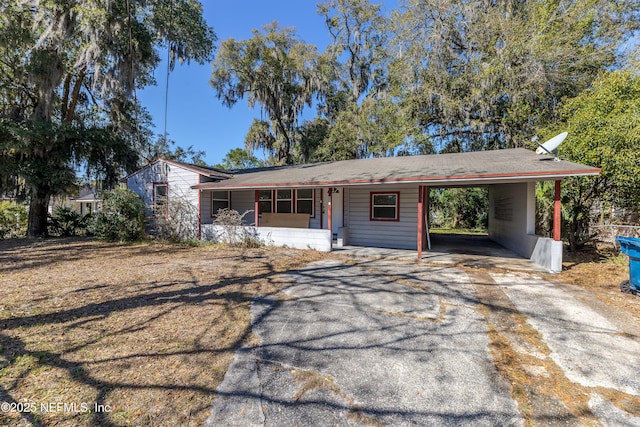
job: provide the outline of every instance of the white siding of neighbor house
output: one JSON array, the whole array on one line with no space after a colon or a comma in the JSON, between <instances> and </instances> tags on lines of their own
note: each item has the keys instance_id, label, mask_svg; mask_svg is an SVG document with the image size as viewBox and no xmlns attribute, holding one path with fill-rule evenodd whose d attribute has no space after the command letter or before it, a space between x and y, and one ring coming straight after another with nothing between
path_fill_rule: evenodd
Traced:
<instances>
[{"instance_id":1,"label":"white siding of neighbor house","mask_svg":"<svg viewBox=\"0 0 640 427\"><path fill-rule=\"evenodd\" d=\"M385 185L383 186L351 187L348 191L348 197L345 197L345 224L348 228L348 241L350 245L417 250L417 219L418 187L403 185ZM400 204L399 221L370 221L370 192L400 192Z\"/></svg>"},{"instance_id":2,"label":"white siding of neighbor house","mask_svg":"<svg viewBox=\"0 0 640 427\"><path fill-rule=\"evenodd\" d=\"M142 197L148 207L151 208L153 201L153 183L168 182L169 202L174 201L183 201L197 208L198 195L197 190L192 189L191 186L198 184L200 175L198 173L173 165L163 162L159 162L151 166L141 170L128 178L127 183L127 187Z\"/></svg>"},{"instance_id":3,"label":"white siding of neighbor house","mask_svg":"<svg viewBox=\"0 0 640 427\"><path fill-rule=\"evenodd\" d=\"M148 214L152 215L154 183L168 183L169 221L175 215L181 219L173 218L185 225L181 234L186 238L196 238L198 228L198 191L190 187L200 182L200 174L181 167L160 161L131 175L127 180L127 187L141 197L146 205Z\"/></svg>"}]
</instances>

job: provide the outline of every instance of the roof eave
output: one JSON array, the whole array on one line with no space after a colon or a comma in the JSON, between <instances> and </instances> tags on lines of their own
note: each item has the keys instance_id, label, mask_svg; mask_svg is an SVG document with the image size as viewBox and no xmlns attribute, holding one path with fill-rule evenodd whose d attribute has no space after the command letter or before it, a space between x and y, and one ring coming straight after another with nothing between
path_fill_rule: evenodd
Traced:
<instances>
[{"instance_id":1,"label":"roof eave","mask_svg":"<svg viewBox=\"0 0 640 427\"><path fill-rule=\"evenodd\" d=\"M420 184L457 185L488 184L503 181L511 182L516 181L545 181L562 179L573 176L598 176L601 170L585 170L565 171L561 173L556 171L545 173L538 172L534 173L504 174L471 175L453 176L417 177L357 180L317 181L246 184L240 184L234 185L232 180L215 183L203 183L192 186L191 188L204 190L209 189L243 190L254 189L285 188L344 186L382 185L387 184Z\"/></svg>"}]
</instances>

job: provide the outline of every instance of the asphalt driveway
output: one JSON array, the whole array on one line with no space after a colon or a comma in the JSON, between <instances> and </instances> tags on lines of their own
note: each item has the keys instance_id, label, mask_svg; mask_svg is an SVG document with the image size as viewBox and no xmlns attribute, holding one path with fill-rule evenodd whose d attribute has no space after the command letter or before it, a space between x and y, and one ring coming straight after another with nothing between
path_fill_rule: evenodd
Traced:
<instances>
[{"instance_id":1,"label":"asphalt driveway","mask_svg":"<svg viewBox=\"0 0 640 427\"><path fill-rule=\"evenodd\" d=\"M220 387L207 424L211 426L438 425L477 425L498 426L554 423L578 425L586 421L614 425L639 425L640 419L620 409L619 399L640 397L640 346L637 336L627 334L566 291L532 274L492 272L477 274L454 267L370 259L348 260L331 259L315 263L289 277L283 295L255 300L252 306L252 325L257 345L241 348ZM567 400L571 392L546 392L544 384L553 381L586 395L576 404ZM514 354L514 370L500 358ZM527 339L519 329L533 328Z\"/></svg>"}]
</instances>

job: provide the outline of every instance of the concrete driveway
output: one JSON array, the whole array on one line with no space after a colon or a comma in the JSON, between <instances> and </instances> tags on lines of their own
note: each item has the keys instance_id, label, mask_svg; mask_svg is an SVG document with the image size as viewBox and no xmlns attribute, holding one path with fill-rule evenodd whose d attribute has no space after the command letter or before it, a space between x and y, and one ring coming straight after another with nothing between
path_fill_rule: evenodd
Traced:
<instances>
[{"instance_id":1,"label":"concrete driveway","mask_svg":"<svg viewBox=\"0 0 640 427\"><path fill-rule=\"evenodd\" d=\"M621 399L640 403L640 346L637 335L626 333L568 290L551 284L537 275L521 273L476 272L448 266L363 258L352 260L331 259L315 263L291 276L282 296L255 300L252 306L252 326L259 345L240 349L221 386L207 425L242 426L479 425L494 426L523 425L527 420L536 425L598 423L609 425L640 425L640 418L619 408Z\"/></svg>"}]
</instances>

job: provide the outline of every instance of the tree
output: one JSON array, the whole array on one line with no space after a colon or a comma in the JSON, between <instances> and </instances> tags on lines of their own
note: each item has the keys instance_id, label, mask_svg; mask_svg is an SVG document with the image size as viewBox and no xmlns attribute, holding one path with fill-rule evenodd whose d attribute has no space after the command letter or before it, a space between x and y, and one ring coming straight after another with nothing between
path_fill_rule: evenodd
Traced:
<instances>
[{"instance_id":1,"label":"tree","mask_svg":"<svg viewBox=\"0 0 640 427\"><path fill-rule=\"evenodd\" d=\"M330 0L317 5L318 13L324 17L332 42L328 47L326 54L330 61L336 68L335 73L337 77L339 86L336 90L345 92L348 96L350 102L356 104L360 102L363 95L381 90L384 83L384 60L387 35L385 29L386 21L380 11L380 5L371 4L369 0Z\"/></svg>"},{"instance_id":2,"label":"tree","mask_svg":"<svg viewBox=\"0 0 640 427\"><path fill-rule=\"evenodd\" d=\"M388 58L388 19L381 14L381 5L373 4L368 0L330 0L318 5L318 13L324 17L332 42L326 49L327 64L333 67L327 74L332 85L320 110L331 124L325 140L318 148L316 156L323 160L340 160L344 159L394 155L397 148L413 138L414 134L412 123L404 113L397 97L389 91Z\"/></svg>"},{"instance_id":3,"label":"tree","mask_svg":"<svg viewBox=\"0 0 640 427\"><path fill-rule=\"evenodd\" d=\"M50 198L69 185L79 167L114 182L120 169L136 167L136 141L130 137L138 132L136 118L139 108L135 99L135 89L153 82L152 71L159 61L158 48L167 47L171 54L171 62L194 60L202 63L210 59L214 34L202 19L202 5L195 0L152 1L132 0L116 0L105 2L94 0L35 0L28 2L0 2L0 46L3 52L0 67L0 165L1 183L10 182L12 177L19 177L26 189L25 194L30 200L28 236L46 235L46 213Z\"/></svg>"},{"instance_id":4,"label":"tree","mask_svg":"<svg viewBox=\"0 0 640 427\"><path fill-rule=\"evenodd\" d=\"M605 202L621 208L637 209L640 204L640 117L640 77L628 71L615 71L605 73L595 81L592 87L584 91L577 96L564 102L560 109L561 122L552 132L563 129L569 132L569 136L560 148L560 154L563 158L600 168L602 173L596 177L576 177L568 178L563 186L562 201L566 208L566 217L570 247L575 251L589 236L589 225L596 203Z\"/></svg>"},{"instance_id":5,"label":"tree","mask_svg":"<svg viewBox=\"0 0 640 427\"><path fill-rule=\"evenodd\" d=\"M234 148L227 153L220 164L214 166L214 167L227 170L231 170L255 168L264 166L264 162L247 152L247 150L240 148Z\"/></svg>"},{"instance_id":6,"label":"tree","mask_svg":"<svg viewBox=\"0 0 640 427\"><path fill-rule=\"evenodd\" d=\"M262 32L254 29L252 38L242 41L237 41L233 38L223 41L213 65L211 84L224 105L230 108L246 96L250 109L258 105L267 116L266 120L254 120L245 140L246 149L251 152L256 148L263 148L275 155L278 161L287 164L293 163L293 154L300 116L304 108L312 105L312 100L322 92L322 83L317 64L319 60L315 47L298 40L293 29L279 27L276 21L263 28Z\"/></svg>"},{"instance_id":7,"label":"tree","mask_svg":"<svg viewBox=\"0 0 640 427\"><path fill-rule=\"evenodd\" d=\"M393 17L395 59L392 63L390 81L394 91L400 94L408 116L421 123L421 129L440 151L465 151L522 146L539 128L556 119L556 109L562 98L575 96L588 87L600 71L617 63L620 46L630 39L638 25L640 5L637 1L581 0L570 2L551 0L534 1L516 0L485 1L481 0L401 0L399 13Z\"/></svg>"}]
</instances>

